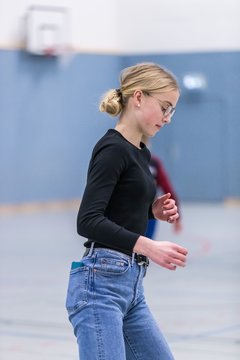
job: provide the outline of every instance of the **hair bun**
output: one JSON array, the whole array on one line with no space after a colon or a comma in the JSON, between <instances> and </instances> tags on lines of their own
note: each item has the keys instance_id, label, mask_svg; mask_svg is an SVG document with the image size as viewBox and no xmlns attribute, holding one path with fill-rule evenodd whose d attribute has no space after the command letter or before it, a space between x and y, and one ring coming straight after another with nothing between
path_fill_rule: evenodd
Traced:
<instances>
[{"instance_id":1,"label":"hair bun","mask_svg":"<svg viewBox=\"0 0 240 360\"><path fill-rule=\"evenodd\" d=\"M102 112L105 112L112 116L116 116L119 115L122 110L122 106L121 102L122 98L122 94L120 89L111 89L104 95L101 101L99 106L99 110Z\"/></svg>"}]
</instances>

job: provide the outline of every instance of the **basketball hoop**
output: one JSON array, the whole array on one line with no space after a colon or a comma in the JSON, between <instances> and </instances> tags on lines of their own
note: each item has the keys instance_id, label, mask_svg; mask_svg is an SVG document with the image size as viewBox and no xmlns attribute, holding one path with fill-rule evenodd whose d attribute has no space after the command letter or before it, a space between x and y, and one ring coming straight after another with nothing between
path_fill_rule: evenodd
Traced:
<instances>
[{"instance_id":1,"label":"basketball hoop","mask_svg":"<svg viewBox=\"0 0 240 360\"><path fill-rule=\"evenodd\" d=\"M66 8L50 6L31 6L28 11L28 15L26 25L27 36L26 37L26 50L32 54L41 55L47 57L56 57L60 56L65 53L65 49L69 44L69 20L68 9Z\"/></svg>"},{"instance_id":2,"label":"basketball hoop","mask_svg":"<svg viewBox=\"0 0 240 360\"><path fill-rule=\"evenodd\" d=\"M44 49L43 50L43 55L47 57L52 57L57 56L57 52L55 48L53 47L49 47Z\"/></svg>"}]
</instances>

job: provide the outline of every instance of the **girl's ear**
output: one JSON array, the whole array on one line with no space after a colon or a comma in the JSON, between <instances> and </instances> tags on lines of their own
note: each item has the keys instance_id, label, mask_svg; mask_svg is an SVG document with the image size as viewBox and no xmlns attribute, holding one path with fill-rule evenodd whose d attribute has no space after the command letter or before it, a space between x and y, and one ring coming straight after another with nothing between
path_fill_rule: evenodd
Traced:
<instances>
[{"instance_id":1,"label":"girl's ear","mask_svg":"<svg viewBox=\"0 0 240 360\"><path fill-rule=\"evenodd\" d=\"M143 94L144 93L140 90L135 90L134 94L133 95L134 104L136 107L140 107L141 105Z\"/></svg>"}]
</instances>

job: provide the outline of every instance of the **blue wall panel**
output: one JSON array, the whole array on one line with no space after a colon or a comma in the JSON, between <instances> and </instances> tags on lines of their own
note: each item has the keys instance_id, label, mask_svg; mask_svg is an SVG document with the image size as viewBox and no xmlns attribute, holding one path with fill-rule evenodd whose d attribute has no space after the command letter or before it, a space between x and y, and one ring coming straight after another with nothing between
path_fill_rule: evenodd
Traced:
<instances>
[{"instance_id":1,"label":"blue wall panel","mask_svg":"<svg viewBox=\"0 0 240 360\"><path fill-rule=\"evenodd\" d=\"M175 114L169 127L165 127L152 141L152 150L162 158L174 184L181 198L185 200L210 201L222 200L228 197L240 197L240 97L239 93L240 85L240 52L231 53L206 53L163 55L133 56L129 60L129 65L144 61L150 61L159 63L173 71L176 75L182 88L180 100ZM199 93L191 93L184 88L182 79L186 73L202 73L207 80L207 88Z\"/></svg>"},{"instance_id":2,"label":"blue wall panel","mask_svg":"<svg viewBox=\"0 0 240 360\"><path fill-rule=\"evenodd\" d=\"M116 86L116 75L119 71L121 58L114 56L76 55L66 66L60 66L58 60L53 58L43 58L16 51L0 51L0 111L1 115L0 126L0 202L4 203L56 199L66 199L78 197L82 194L91 149L97 139L106 128L112 125L112 121L98 112L99 96L110 87Z\"/></svg>"},{"instance_id":3,"label":"blue wall panel","mask_svg":"<svg viewBox=\"0 0 240 360\"><path fill-rule=\"evenodd\" d=\"M201 72L207 77L208 89L198 96L193 96L183 89L181 99L172 125L163 129L152 141L153 151L161 156L176 188L182 200L221 200L230 196L240 196L240 100L239 96L240 80L240 53L224 53L124 56L91 55L77 54L63 65L53 58L43 58L29 55L21 51L0 51L0 203L76 198L81 196L85 183L87 167L92 148L99 137L110 127L114 127L116 121L98 112L98 102L102 93L112 87L118 87L118 75L121 68L142 61L154 61L164 65L172 70L177 76L181 85L184 74L188 72Z\"/></svg>"}]
</instances>

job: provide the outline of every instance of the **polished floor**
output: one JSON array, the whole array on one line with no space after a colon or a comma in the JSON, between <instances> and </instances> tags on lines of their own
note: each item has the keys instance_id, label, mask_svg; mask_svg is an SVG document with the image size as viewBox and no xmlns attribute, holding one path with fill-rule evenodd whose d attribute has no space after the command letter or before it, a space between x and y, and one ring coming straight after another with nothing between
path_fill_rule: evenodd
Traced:
<instances>
[{"instance_id":1,"label":"polished floor","mask_svg":"<svg viewBox=\"0 0 240 360\"><path fill-rule=\"evenodd\" d=\"M161 223L158 229L156 239L175 241L189 248L188 267L173 272L163 269L152 263L145 279L145 290L148 301L157 320L168 341L177 360L240 360L240 206L233 204L182 204L183 230L179 235L175 235L170 224ZM31 207L0 210L0 360L53 360L57 359L78 360L76 343L64 307L66 289L68 277L68 271L71 261L80 257L83 251L81 238L75 234L75 221L77 208L73 205L67 207L61 206Z\"/></svg>"}]
</instances>

